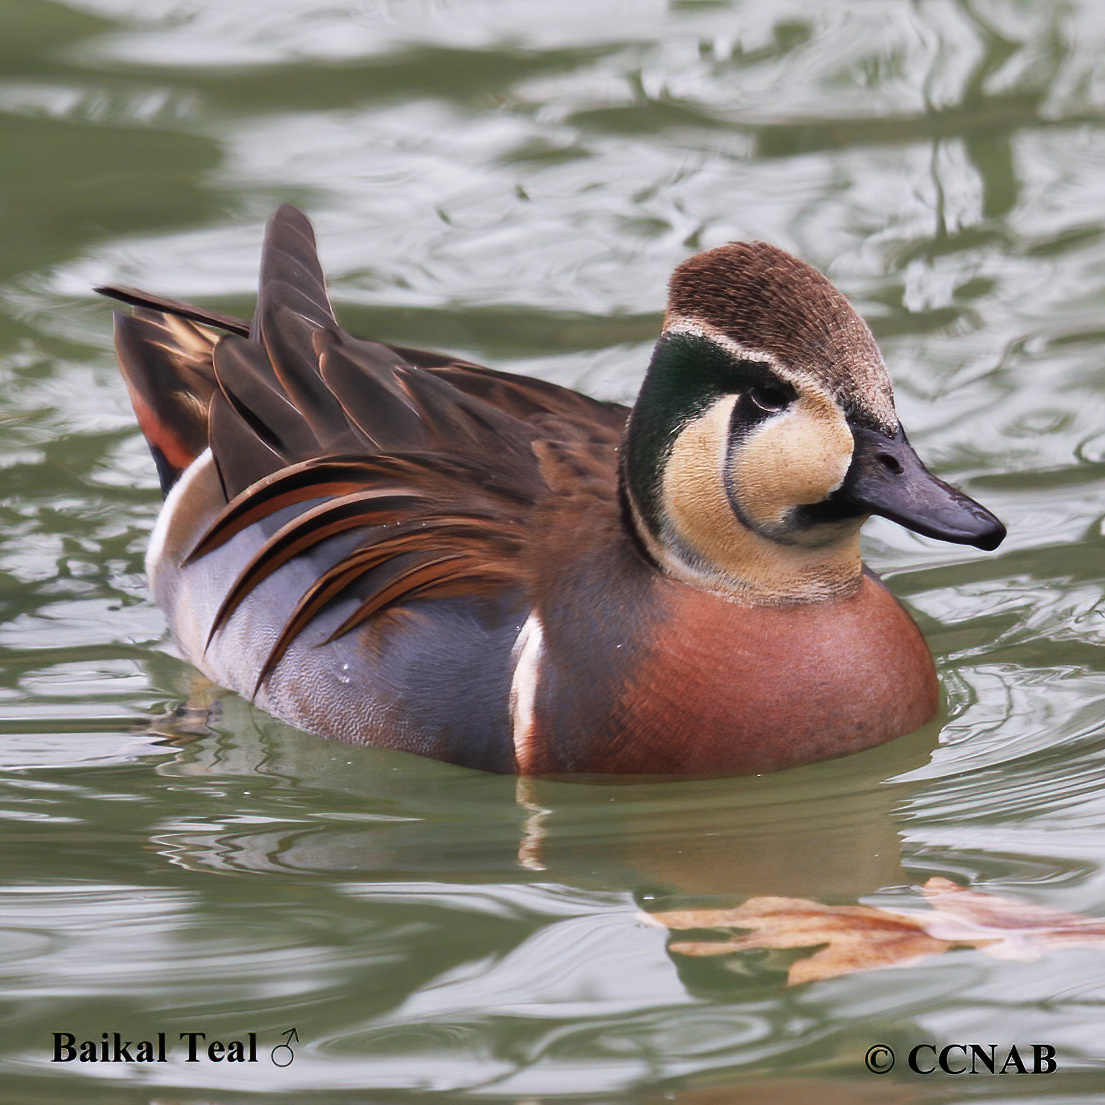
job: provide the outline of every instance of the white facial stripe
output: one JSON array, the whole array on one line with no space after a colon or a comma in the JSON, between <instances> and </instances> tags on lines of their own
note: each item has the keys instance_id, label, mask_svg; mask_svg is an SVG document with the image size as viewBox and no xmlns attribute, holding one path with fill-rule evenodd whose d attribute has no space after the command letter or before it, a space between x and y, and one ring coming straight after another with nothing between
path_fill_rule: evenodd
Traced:
<instances>
[{"instance_id":1,"label":"white facial stripe","mask_svg":"<svg viewBox=\"0 0 1105 1105\"><path fill-rule=\"evenodd\" d=\"M708 340L737 359L758 362L769 366L777 376L801 390L811 387L819 387L827 397L832 394L810 373L795 370L770 353L733 340L720 330L698 319L670 312L665 321L664 333L697 337ZM861 385L860 392L871 412L888 428L897 425L890 379L879 356L877 364L867 364L859 378Z\"/></svg>"},{"instance_id":2,"label":"white facial stripe","mask_svg":"<svg viewBox=\"0 0 1105 1105\"><path fill-rule=\"evenodd\" d=\"M816 387L829 397L829 392L823 388L807 374L796 371L780 361L773 354L737 342L709 324L680 316L670 316L671 320L664 328L664 333L697 337L707 340L727 353L736 360L763 364L782 380L792 385L797 390L801 388Z\"/></svg>"},{"instance_id":3,"label":"white facial stripe","mask_svg":"<svg viewBox=\"0 0 1105 1105\"><path fill-rule=\"evenodd\" d=\"M777 371L781 369L777 358L765 351L749 347L730 338L721 331L707 323L679 315L669 315L662 333L704 338L727 352L737 360L754 361L768 365Z\"/></svg>"}]
</instances>

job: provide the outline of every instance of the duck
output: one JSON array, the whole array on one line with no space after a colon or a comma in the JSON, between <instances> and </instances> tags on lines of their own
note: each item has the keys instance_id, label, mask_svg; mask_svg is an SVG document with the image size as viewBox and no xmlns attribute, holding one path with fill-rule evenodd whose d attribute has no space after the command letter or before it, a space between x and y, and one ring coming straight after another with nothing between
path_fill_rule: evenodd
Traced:
<instances>
[{"instance_id":1,"label":"duck","mask_svg":"<svg viewBox=\"0 0 1105 1105\"><path fill-rule=\"evenodd\" d=\"M842 293L817 269L770 243L733 242L690 257L671 276L666 316L633 408L451 356L351 336L339 326L328 296L311 223L300 210L284 204L264 230L257 307L251 321L125 286L96 289L131 306L114 317L117 356L165 495L146 556L150 585L182 655L210 679L293 726L335 741L400 750L490 772L551 776L702 776L769 772L859 751L916 730L935 716L941 700L933 659L916 623L861 558L859 529L874 514L931 538L993 551L1006 533L993 513L928 471L901 429L888 373L871 331Z\"/></svg>"}]
</instances>

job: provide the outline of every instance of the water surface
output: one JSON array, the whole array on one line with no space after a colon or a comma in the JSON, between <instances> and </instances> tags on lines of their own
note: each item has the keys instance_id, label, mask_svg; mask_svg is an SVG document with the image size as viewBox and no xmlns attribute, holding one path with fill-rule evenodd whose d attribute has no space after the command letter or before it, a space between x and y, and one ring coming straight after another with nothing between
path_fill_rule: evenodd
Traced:
<instances>
[{"instance_id":1,"label":"water surface","mask_svg":"<svg viewBox=\"0 0 1105 1105\"><path fill-rule=\"evenodd\" d=\"M1016 963L967 949L897 968L788 988L789 951L694 959L669 953L666 932L641 922L642 909L735 905L758 894L919 908L919 886L934 875L1029 903L1105 918L1105 622L1102 617L1105 337L1105 15L1095 3L801 3L485 0L374 3L261 0L6 0L0 7L0 402L0 599L0 927L4 1100L116 1102L772 1102L1087 1101L1105 1093L1105 952L1075 948ZM937 657L947 708L921 733L862 755L764 778L617 786L507 780L394 753L340 747L289 729L205 685L173 653L141 569L160 494L111 354L110 311L89 289L112 280L249 313L263 220L280 201L298 202L314 219L339 315L353 331L446 350L625 401L633 397L662 317L667 274L688 254L736 238L769 239L824 269L856 303L882 342L910 437L935 470L994 508L1011 530L998 554L940 545L876 520L866 530L866 557L916 615ZM1057 1075L960 1078L866 1072L868 1046L964 1041L1055 1045ZM51 1064L52 1032L170 1037L167 1064ZM259 1063L183 1062L179 1033L259 1041ZM270 1059L293 1027L294 1062L279 1068Z\"/></svg>"}]
</instances>

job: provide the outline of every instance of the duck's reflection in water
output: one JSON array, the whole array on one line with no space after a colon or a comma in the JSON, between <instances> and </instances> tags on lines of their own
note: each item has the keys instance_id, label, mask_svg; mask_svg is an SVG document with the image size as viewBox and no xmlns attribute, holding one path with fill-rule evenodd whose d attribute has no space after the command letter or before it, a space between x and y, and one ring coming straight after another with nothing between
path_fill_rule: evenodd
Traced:
<instances>
[{"instance_id":1,"label":"duck's reflection in water","mask_svg":"<svg viewBox=\"0 0 1105 1105\"><path fill-rule=\"evenodd\" d=\"M723 899L732 904L756 895L779 895L839 903L904 881L895 813L909 790L893 778L926 762L935 741L936 726L861 754L770 775L696 780L514 778L476 772L390 751L348 747L305 735L274 722L233 696L224 697L218 734L182 742L180 756L158 768L163 774L217 779L227 787L227 816L208 824L163 822L156 829L157 840L177 864L222 870L308 872L395 880L430 877L445 882L553 882L580 889L628 892L659 902Z\"/></svg>"}]
</instances>

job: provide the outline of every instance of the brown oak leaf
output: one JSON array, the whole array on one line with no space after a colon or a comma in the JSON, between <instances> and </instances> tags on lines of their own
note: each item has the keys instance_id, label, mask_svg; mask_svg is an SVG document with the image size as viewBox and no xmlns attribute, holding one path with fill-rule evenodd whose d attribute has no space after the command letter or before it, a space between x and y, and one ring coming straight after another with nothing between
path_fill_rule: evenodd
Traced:
<instances>
[{"instance_id":1,"label":"brown oak leaf","mask_svg":"<svg viewBox=\"0 0 1105 1105\"><path fill-rule=\"evenodd\" d=\"M1037 959L1048 949L1058 947L1090 947L1105 948L1105 920L1064 912L998 895L975 892L943 878L930 878L921 889L925 899L933 908L933 914L920 914L919 918L929 934L956 943L982 947L993 957L1010 959Z\"/></svg>"},{"instance_id":2,"label":"brown oak leaf","mask_svg":"<svg viewBox=\"0 0 1105 1105\"><path fill-rule=\"evenodd\" d=\"M921 888L928 908L902 911L865 906L830 906L810 900L778 897L754 897L735 909L678 911L653 914L650 919L674 930L722 928L746 931L721 940L677 941L670 946L673 953L694 956L719 955L750 949L814 948L818 950L790 965L788 984L833 978L860 971L907 964L958 947L980 948L1002 958L1035 958L1050 946L1105 946L1105 921L1066 913L1000 896L970 891L946 879L932 878Z\"/></svg>"}]
</instances>

